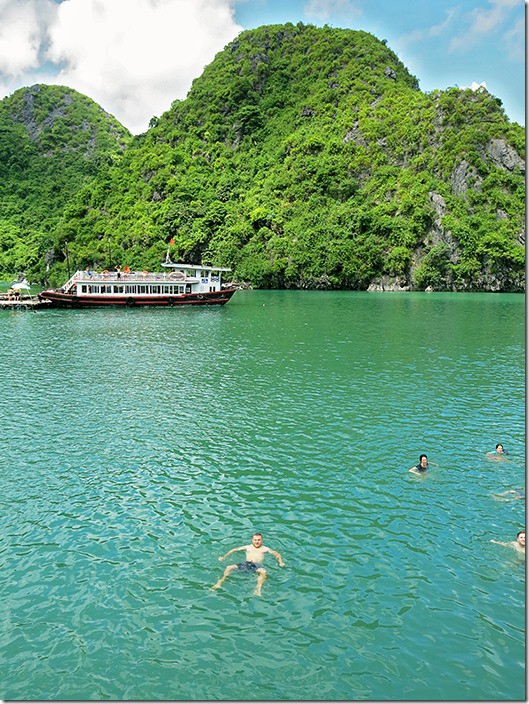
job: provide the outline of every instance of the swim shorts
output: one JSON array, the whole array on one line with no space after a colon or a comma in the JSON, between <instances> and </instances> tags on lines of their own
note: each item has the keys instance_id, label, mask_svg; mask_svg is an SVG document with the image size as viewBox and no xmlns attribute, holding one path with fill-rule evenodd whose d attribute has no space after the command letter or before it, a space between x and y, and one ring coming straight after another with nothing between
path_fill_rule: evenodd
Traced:
<instances>
[{"instance_id":1,"label":"swim shorts","mask_svg":"<svg viewBox=\"0 0 529 704\"><path fill-rule=\"evenodd\" d=\"M251 561L246 561L241 563L237 564L237 567L239 571L248 572L254 572L261 566Z\"/></svg>"}]
</instances>

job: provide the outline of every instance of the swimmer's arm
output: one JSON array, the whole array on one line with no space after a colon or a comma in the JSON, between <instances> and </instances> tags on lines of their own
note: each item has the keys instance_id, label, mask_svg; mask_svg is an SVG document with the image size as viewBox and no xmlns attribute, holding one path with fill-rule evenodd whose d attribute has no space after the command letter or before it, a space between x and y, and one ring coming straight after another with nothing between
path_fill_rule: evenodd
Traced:
<instances>
[{"instance_id":1,"label":"swimmer's arm","mask_svg":"<svg viewBox=\"0 0 529 704\"><path fill-rule=\"evenodd\" d=\"M225 555L218 557L219 561L223 561L225 559L231 554L235 552L240 551L246 550L247 546L242 546L229 550Z\"/></svg>"},{"instance_id":2,"label":"swimmer's arm","mask_svg":"<svg viewBox=\"0 0 529 704\"><path fill-rule=\"evenodd\" d=\"M507 547L513 547L513 546L512 542L506 542L498 541L491 539L491 541L490 542L501 545Z\"/></svg>"},{"instance_id":3,"label":"swimmer's arm","mask_svg":"<svg viewBox=\"0 0 529 704\"><path fill-rule=\"evenodd\" d=\"M284 568L285 564L279 552L266 548L266 552L270 553L271 554L277 559L280 566Z\"/></svg>"},{"instance_id":4,"label":"swimmer's arm","mask_svg":"<svg viewBox=\"0 0 529 704\"><path fill-rule=\"evenodd\" d=\"M411 468L410 467L409 472L411 472L416 474L420 474L420 473L415 466Z\"/></svg>"}]
</instances>

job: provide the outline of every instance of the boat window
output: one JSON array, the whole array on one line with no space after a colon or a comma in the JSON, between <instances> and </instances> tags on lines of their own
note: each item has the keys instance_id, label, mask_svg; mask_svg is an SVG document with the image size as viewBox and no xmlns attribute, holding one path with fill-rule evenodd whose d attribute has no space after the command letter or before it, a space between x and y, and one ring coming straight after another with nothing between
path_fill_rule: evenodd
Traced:
<instances>
[{"instance_id":1,"label":"boat window","mask_svg":"<svg viewBox=\"0 0 529 704\"><path fill-rule=\"evenodd\" d=\"M125 293L128 294L135 294L136 292L136 286L134 285L129 285L125 286Z\"/></svg>"},{"instance_id":2,"label":"boat window","mask_svg":"<svg viewBox=\"0 0 529 704\"><path fill-rule=\"evenodd\" d=\"M86 285L82 285L81 288L81 292L83 293L87 293L87 287Z\"/></svg>"},{"instance_id":3,"label":"boat window","mask_svg":"<svg viewBox=\"0 0 529 704\"><path fill-rule=\"evenodd\" d=\"M160 291L160 287L155 285L154 285L150 287L150 293L154 294L158 294Z\"/></svg>"},{"instance_id":4,"label":"boat window","mask_svg":"<svg viewBox=\"0 0 529 704\"><path fill-rule=\"evenodd\" d=\"M104 285L102 285L100 291L103 294L107 293L106 292L106 288L108 288Z\"/></svg>"},{"instance_id":5,"label":"boat window","mask_svg":"<svg viewBox=\"0 0 529 704\"><path fill-rule=\"evenodd\" d=\"M191 293L191 285L189 284L187 284L185 288L185 292L187 293Z\"/></svg>"},{"instance_id":6,"label":"boat window","mask_svg":"<svg viewBox=\"0 0 529 704\"><path fill-rule=\"evenodd\" d=\"M163 293L165 294L169 294L170 292L170 286L166 285L164 286L163 287Z\"/></svg>"},{"instance_id":7,"label":"boat window","mask_svg":"<svg viewBox=\"0 0 529 704\"><path fill-rule=\"evenodd\" d=\"M123 288L125 288L121 285L117 285L119 286L114 286L114 293L123 293Z\"/></svg>"},{"instance_id":8,"label":"boat window","mask_svg":"<svg viewBox=\"0 0 529 704\"><path fill-rule=\"evenodd\" d=\"M139 288L139 293L143 293L142 294L146 293L147 287L145 285L141 285L137 288Z\"/></svg>"},{"instance_id":9,"label":"boat window","mask_svg":"<svg viewBox=\"0 0 529 704\"><path fill-rule=\"evenodd\" d=\"M183 294L184 292L184 286L178 286L178 292L179 294Z\"/></svg>"}]
</instances>

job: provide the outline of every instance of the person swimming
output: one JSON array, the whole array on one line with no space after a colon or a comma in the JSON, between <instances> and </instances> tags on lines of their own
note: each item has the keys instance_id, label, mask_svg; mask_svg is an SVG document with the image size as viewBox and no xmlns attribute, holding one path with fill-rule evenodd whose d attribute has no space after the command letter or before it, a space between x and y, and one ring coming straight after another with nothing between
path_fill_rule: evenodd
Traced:
<instances>
[{"instance_id":1,"label":"person swimming","mask_svg":"<svg viewBox=\"0 0 529 704\"><path fill-rule=\"evenodd\" d=\"M228 565L225 569L223 575L211 589L214 590L219 589L232 571L237 570L241 572L255 572L257 575L257 582L256 587L253 593L257 596L261 596L262 585L267 576L266 570L261 566L267 553L272 554L278 561L280 567L285 567L281 554L263 545L263 537L261 533L255 533L252 537L252 544L243 546L229 550L225 555L218 557L219 561L222 561L231 554L237 551L246 551L246 561L236 564Z\"/></svg>"},{"instance_id":2,"label":"person swimming","mask_svg":"<svg viewBox=\"0 0 529 704\"><path fill-rule=\"evenodd\" d=\"M430 464L437 466L439 466L432 462L430 463L426 454L421 454L419 458L419 464L412 467L408 471L420 475L426 473Z\"/></svg>"},{"instance_id":3,"label":"person swimming","mask_svg":"<svg viewBox=\"0 0 529 704\"><path fill-rule=\"evenodd\" d=\"M492 540L490 542L501 545L507 547L513 548L519 555L523 555L525 558L525 530L520 530L517 534L516 541L504 542L500 541Z\"/></svg>"},{"instance_id":4,"label":"person swimming","mask_svg":"<svg viewBox=\"0 0 529 704\"><path fill-rule=\"evenodd\" d=\"M495 448L495 452L490 452L486 454L487 458L494 460L501 461L507 461L510 459L506 455L508 454L504 447L502 443L498 443Z\"/></svg>"},{"instance_id":5,"label":"person swimming","mask_svg":"<svg viewBox=\"0 0 529 704\"><path fill-rule=\"evenodd\" d=\"M496 501L501 501L505 502L517 500L525 500L525 489L511 489L497 494L495 493L491 495Z\"/></svg>"},{"instance_id":6,"label":"person swimming","mask_svg":"<svg viewBox=\"0 0 529 704\"><path fill-rule=\"evenodd\" d=\"M419 464L414 466L408 470L410 472L418 474L421 474L427 471L428 467L428 460L427 455L421 454L419 458Z\"/></svg>"}]
</instances>

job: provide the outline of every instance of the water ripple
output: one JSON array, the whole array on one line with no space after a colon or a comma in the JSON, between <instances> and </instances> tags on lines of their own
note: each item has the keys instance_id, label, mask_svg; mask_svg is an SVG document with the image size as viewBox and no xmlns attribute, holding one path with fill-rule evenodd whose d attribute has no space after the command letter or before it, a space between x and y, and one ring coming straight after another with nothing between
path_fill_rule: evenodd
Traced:
<instances>
[{"instance_id":1,"label":"water ripple","mask_svg":"<svg viewBox=\"0 0 529 704\"><path fill-rule=\"evenodd\" d=\"M5 355L0 364L6 413L0 451L3 522L0 563L6 578L1 588L2 697L9 699L203 700L516 699L524 692L524 566L513 552L490 543L490 539L510 540L524 521L524 501L495 502L491 494L525 484L523 301L516 297L381 296L284 292L242 292L225 309L197 311L53 311L33 316L0 314L5 349L25 349L14 366ZM234 573L216 593L209 590L225 568L217 557L246 542L256 529L286 560L282 570L270 556L262 600L252 596L255 576ZM437 464L426 477L413 477L407 470L425 449ZM510 463L492 463L483 456L498 437L510 448Z\"/></svg>"}]
</instances>

